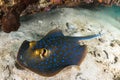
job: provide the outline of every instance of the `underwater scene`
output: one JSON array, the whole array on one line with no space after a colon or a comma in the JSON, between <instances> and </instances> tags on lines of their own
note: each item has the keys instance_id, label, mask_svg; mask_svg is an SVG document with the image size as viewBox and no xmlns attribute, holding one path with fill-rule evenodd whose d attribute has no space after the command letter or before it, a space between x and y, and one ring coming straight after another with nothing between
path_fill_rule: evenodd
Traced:
<instances>
[{"instance_id":1,"label":"underwater scene","mask_svg":"<svg viewBox=\"0 0 120 80\"><path fill-rule=\"evenodd\" d=\"M0 80L120 80L120 0L35 0L31 1L29 0L0 0L0 58Z\"/></svg>"}]
</instances>

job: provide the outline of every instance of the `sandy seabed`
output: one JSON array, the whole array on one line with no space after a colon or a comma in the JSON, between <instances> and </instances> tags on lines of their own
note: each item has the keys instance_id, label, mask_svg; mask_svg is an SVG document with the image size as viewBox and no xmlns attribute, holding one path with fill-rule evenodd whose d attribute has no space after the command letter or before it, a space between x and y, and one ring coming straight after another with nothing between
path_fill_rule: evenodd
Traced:
<instances>
[{"instance_id":1,"label":"sandy seabed","mask_svg":"<svg viewBox=\"0 0 120 80\"><path fill-rule=\"evenodd\" d=\"M8 34L3 32L0 32L0 80L120 80L120 11L120 7L115 10L111 8L106 8L100 9L100 8L93 10L84 9L78 8L63 8L59 9L53 10L49 12L44 12L33 15L21 17L21 26L19 30L15 32L12 32ZM54 28L58 28L62 30L65 35L74 36L83 36L92 34L103 33L103 35L97 38L91 39L84 41L80 41L80 44L86 44L88 48L87 56L85 58L81 65L78 67L81 69L77 69L79 68L75 66L72 66L68 68L66 68L56 75L52 77L44 77L34 73L28 70L21 70L16 68L15 65L16 57L20 46L24 40L32 41L33 40L40 40L46 34L51 30L56 29Z\"/></svg>"}]
</instances>

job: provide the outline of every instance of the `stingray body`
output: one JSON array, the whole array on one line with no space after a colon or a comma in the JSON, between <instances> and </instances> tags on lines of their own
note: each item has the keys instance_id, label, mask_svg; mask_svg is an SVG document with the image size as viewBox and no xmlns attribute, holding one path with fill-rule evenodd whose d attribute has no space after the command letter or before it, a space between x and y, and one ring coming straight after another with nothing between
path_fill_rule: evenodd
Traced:
<instances>
[{"instance_id":1,"label":"stingray body","mask_svg":"<svg viewBox=\"0 0 120 80\"><path fill-rule=\"evenodd\" d=\"M80 65L80 64L84 58L86 54L86 45L79 45L78 41L80 40L84 40L94 38L100 35L101 34L87 36L83 37L76 37L64 36L61 30L57 29L50 31L47 35L40 40L38 41L34 41L28 42L30 41L24 41L19 50L17 57L17 61L21 66L41 75L46 76L52 76L56 74L66 67L68 66L75 65Z\"/></svg>"}]
</instances>

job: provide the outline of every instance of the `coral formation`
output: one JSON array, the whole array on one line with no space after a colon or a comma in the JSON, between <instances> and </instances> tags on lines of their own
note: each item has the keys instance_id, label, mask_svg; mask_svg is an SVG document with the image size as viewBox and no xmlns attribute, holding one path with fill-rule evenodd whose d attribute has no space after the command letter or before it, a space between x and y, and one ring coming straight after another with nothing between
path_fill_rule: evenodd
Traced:
<instances>
[{"instance_id":1,"label":"coral formation","mask_svg":"<svg viewBox=\"0 0 120 80\"><path fill-rule=\"evenodd\" d=\"M1 15L1 26L3 27L1 27L3 31L9 33L9 32L18 30L18 29L20 25L20 20L19 22L21 12L26 8L29 4L37 2L39 0L31 0L33 1L29 0L16 0L18 1L14 0L8 1L10 0L6 1L2 0L0 1L1 5L1 13L4 13L2 14Z\"/></svg>"}]
</instances>

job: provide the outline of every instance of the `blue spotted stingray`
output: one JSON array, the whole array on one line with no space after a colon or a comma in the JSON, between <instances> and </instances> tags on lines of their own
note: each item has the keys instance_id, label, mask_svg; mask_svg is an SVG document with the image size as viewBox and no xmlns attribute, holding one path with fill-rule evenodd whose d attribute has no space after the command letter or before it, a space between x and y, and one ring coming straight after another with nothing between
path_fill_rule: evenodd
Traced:
<instances>
[{"instance_id":1,"label":"blue spotted stingray","mask_svg":"<svg viewBox=\"0 0 120 80\"><path fill-rule=\"evenodd\" d=\"M83 60L86 54L86 45L80 45L78 42L78 41L83 40L94 38L100 36L100 34L92 35L88 36L78 37L64 36L64 35L61 30L57 29L50 31L47 35L40 40L38 41L32 41L30 42L25 40L22 44L19 50L17 57L17 61L21 66L30 70L41 75L46 76L52 76L56 74L66 67L73 65L80 65L80 64Z\"/></svg>"}]
</instances>

